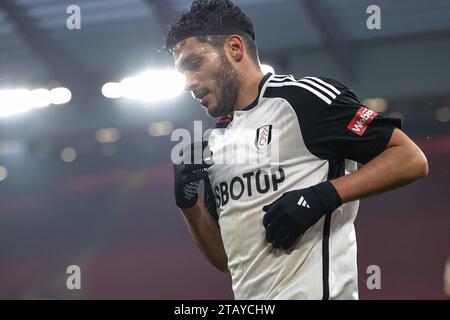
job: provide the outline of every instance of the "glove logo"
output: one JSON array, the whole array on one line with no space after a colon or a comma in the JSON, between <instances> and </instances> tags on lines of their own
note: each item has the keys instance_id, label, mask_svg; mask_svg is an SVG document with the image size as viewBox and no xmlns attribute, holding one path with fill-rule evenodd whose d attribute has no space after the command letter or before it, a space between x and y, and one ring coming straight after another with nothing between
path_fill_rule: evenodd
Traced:
<instances>
[{"instance_id":1,"label":"glove logo","mask_svg":"<svg viewBox=\"0 0 450 320\"><path fill-rule=\"evenodd\" d=\"M257 129L256 134L256 139L255 143L258 150L260 150L269 145L271 141L271 139L272 125L266 125Z\"/></svg>"},{"instance_id":2,"label":"glove logo","mask_svg":"<svg viewBox=\"0 0 450 320\"><path fill-rule=\"evenodd\" d=\"M302 195L297 204L300 206L302 206L306 208L310 208L309 204L307 202Z\"/></svg>"}]
</instances>

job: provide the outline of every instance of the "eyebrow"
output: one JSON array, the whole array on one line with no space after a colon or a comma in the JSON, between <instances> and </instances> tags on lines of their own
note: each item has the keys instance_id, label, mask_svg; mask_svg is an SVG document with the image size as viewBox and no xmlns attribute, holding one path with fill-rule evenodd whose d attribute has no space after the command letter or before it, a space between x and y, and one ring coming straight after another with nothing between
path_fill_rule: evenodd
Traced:
<instances>
[{"instance_id":1,"label":"eyebrow","mask_svg":"<svg viewBox=\"0 0 450 320\"><path fill-rule=\"evenodd\" d=\"M194 53L189 55L180 62L175 66L176 70L177 70L180 72L181 72L186 69L186 65L190 63L196 58L198 58L202 56L196 53Z\"/></svg>"}]
</instances>

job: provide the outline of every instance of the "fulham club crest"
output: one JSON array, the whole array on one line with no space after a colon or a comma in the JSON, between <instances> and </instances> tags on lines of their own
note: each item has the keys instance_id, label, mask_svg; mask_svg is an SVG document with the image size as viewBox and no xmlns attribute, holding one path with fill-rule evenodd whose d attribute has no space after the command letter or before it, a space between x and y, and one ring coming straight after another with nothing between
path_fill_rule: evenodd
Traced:
<instances>
[{"instance_id":1,"label":"fulham club crest","mask_svg":"<svg viewBox=\"0 0 450 320\"><path fill-rule=\"evenodd\" d=\"M266 125L257 129L256 134L256 139L255 143L258 150L264 149L266 147L270 144L271 138L272 129L272 125Z\"/></svg>"}]
</instances>

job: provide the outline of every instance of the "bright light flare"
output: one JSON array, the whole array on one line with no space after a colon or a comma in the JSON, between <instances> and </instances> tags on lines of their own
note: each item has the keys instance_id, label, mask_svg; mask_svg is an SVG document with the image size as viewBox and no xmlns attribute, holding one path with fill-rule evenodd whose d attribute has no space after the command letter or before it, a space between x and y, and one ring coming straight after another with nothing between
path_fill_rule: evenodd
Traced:
<instances>
[{"instance_id":1,"label":"bright light flare","mask_svg":"<svg viewBox=\"0 0 450 320\"><path fill-rule=\"evenodd\" d=\"M154 102L171 99L183 92L184 88L184 79L181 74L173 70L155 70L151 71L147 71L139 75L125 78L119 83L110 82L105 84L102 88L103 95L108 98L116 98L123 97L136 100L140 100L146 102Z\"/></svg>"},{"instance_id":2,"label":"bright light flare","mask_svg":"<svg viewBox=\"0 0 450 320\"><path fill-rule=\"evenodd\" d=\"M72 96L71 92L69 89L62 87L58 87L51 90L50 91L50 103L53 104L57 105L64 104L68 103L71 100Z\"/></svg>"},{"instance_id":3,"label":"bright light flare","mask_svg":"<svg viewBox=\"0 0 450 320\"><path fill-rule=\"evenodd\" d=\"M60 87L62 88L55 88L51 90L40 88L34 90L20 89L6 89L0 90L0 117L3 117L21 113L28 111L34 108L42 108L47 107L51 104L63 104L69 102L71 99L71 93L69 89Z\"/></svg>"}]
</instances>

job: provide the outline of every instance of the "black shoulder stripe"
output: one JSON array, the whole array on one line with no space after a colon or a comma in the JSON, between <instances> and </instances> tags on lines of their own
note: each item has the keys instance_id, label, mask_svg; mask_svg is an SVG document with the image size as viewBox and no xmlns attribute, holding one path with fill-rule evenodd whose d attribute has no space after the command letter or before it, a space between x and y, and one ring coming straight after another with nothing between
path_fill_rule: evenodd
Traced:
<instances>
[{"instance_id":1,"label":"black shoulder stripe","mask_svg":"<svg viewBox=\"0 0 450 320\"><path fill-rule=\"evenodd\" d=\"M301 104L307 105L313 109L314 105L326 103L331 105L331 99L327 96L322 93L317 91L313 92L305 88L304 84L300 83L275 83L273 84L269 84L265 90L264 97L269 98L282 98L286 100L293 106L294 106L300 103Z\"/></svg>"},{"instance_id":2,"label":"black shoulder stripe","mask_svg":"<svg viewBox=\"0 0 450 320\"><path fill-rule=\"evenodd\" d=\"M336 98L341 94L341 91L334 85L319 78L313 77L305 77L301 79L297 80L292 76L287 76L283 78L278 78L269 82L267 86L268 88L281 87L298 87L303 89L302 91L308 92L314 95L318 98L325 102L326 104L331 105Z\"/></svg>"}]
</instances>

